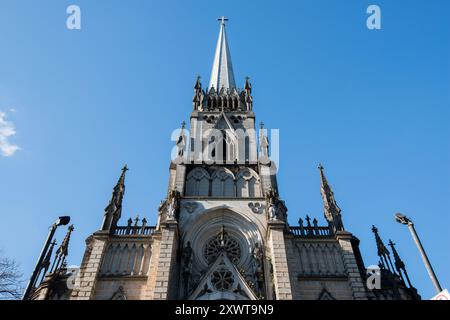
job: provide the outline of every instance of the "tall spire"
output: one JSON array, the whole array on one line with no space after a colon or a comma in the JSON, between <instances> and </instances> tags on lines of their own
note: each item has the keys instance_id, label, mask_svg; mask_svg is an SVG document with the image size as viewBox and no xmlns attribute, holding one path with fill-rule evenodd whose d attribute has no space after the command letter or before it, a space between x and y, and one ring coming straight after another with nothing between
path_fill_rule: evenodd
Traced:
<instances>
[{"instance_id":1,"label":"tall spire","mask_svg":"<svg viewBox=\"0 0 450 320\"><path fill-rule=\"evenodd\" d=\"M389 240L389 243L388 243L392 250L392 252L394 256L394 264L396 269L398 273L404 282L404 277L403 277L402 272L402 270L407 281L410 288L412 288L413 287L410 280L406 270L405 264L404 263L400 257L395 247L395 243L391 240Z\"/></svg>"},{"instance_id":2,"label":"tall spire","mask_svg":"<svg viewBox=\"0 0 450 320\"><path fill-rule=\"evenodd\" d=\"M105 230L111 231L116 225L121 216L122 206L122 202L125 191L125 173L130 169L125 165L122 169L121 175L115 187L114 188L112 196L110 201L108 205L105 209L105 214L103 224L101 230L107 231Z\"/></svg>"},{"instance_id":3,"label":"tall spire","mask_svg":"<svg viewBox=\"0 0 450 320\"><path fill-rule=\"evenodd\" d=\"M230 89L236 88L230 53L227 40L225 28L225 21L229 20L223 16L218 19L220 22L220 30L216 49L215 53L214 60L209 87L210 90L213 86L216 91L220 92L221 88Z\"/></svg>"},{"instance_id":4,"label":"tall spire","mask_svg":"<svg viewBox=\"0 0 450 320\"><path fill-rule=\"evenodd\" d=\"M395 269L394 268L390 257L390 253L386 246L384 244L380 236L379 235L378 228L376 228L373 224L372 229L372 231L374 234L376 242L377 248L377 253L381 260L381 265L385 268L389 270L393 273L395 273Z\"/></svg>"},{"instance_id":5,"label":"tall spire","mask_svg":"<svg viewBox=\"0 0 450 320\"><path fill-rule=\"evenodd\" d=\"M342 221L340 212L341 210L335 201L334 194L330 186L324 173L324 168L320 163L318 167L320 172L321 184L321 193L323 201L324 207L324 215L326 219L333 228L334 232L339 231L343 231L344 227Z\"/></svg>"}]
</instances>

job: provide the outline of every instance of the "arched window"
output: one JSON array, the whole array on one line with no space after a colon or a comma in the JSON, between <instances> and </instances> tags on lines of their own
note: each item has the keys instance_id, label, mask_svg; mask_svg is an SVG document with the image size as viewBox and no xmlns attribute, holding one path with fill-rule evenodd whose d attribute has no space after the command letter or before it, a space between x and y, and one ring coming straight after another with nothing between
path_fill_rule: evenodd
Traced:
<instances>
[{"instance_id":1,"label":"arched window","mask_svg":"<svg viewBox=\"0 0 450 320\"><path fill-rule=\"evenodd\" d=\"M209 196L209 183L210 177L208 173L205 169L201 168L195 168L189 173L187 177L186 190L186 196Z\"/></svg>"},{"instance_id":2,"label":"arched window","mask_svg":"<svg viewBox=\"0 0 450 320\"><path fill-rule=\"evenodd\" d=\"M260 184L260 179L256 172L250 169L246 168L238 172L236 179L236 185L237 197L261 197L262 195Z\"/></svg>"},{"instance_id":3,"label":"arched window","mask_svg":"<svg viewBox=\"0 0 450 320\"><path fill-rule=\"evenodd\" d=\"M212 197L235 197L234 186L234 177L231 171L224 168L220 168L215 171L212 176Z\"/></svg>"}]
</instances>

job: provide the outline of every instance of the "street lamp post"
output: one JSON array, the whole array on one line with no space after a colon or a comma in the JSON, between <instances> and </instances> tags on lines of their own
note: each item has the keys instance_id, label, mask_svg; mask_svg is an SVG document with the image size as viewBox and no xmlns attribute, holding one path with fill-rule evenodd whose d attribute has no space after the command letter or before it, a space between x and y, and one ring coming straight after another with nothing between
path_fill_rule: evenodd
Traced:
<instances>
[{"instance_id":1,"label":"street lamp post","mask_svg":"<svg viewBox=\"0 0 450 320\"><path fill-rule=\"evenodd\" d=\"M56 230L58 226L63 225L67 225L70 221L70 216L60 216L56 221L50 228L46 241L39 257L37 263L23 295L22 300L26 300L28 299L32 289L33 289L37 278L41 269L42 263L44 259L53 237Z\"/></svg>"},{"instance_id":2,"label":"street lamp post","mask_svg":"<svg viewBox=\"0 0 450 320\"><path fill-rule=\"evenodd\" d=\"M403 225L407 225L419 251L424 262L425 266L432 281L438 293L442 291L442 288L438 280L430 262L421 242L419 238L415 229L414 224L411 220L401 213L397 213L395 216L396 221Z\"/></svg>"}]
</instances>

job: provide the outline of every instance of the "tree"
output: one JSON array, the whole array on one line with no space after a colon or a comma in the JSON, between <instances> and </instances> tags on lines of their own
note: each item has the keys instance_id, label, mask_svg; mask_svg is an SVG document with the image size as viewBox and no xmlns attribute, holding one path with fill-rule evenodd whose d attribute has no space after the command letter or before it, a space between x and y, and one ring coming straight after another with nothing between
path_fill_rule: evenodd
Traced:
<instances>
[{"instance_id":1,"label":"tree","mask_svg":"<svg viewBox=\"0 0 450 320\"><path fill-rule=\"evenodd\" d=\"M20 299L22 295L23 291L23 286L22 275L19 271L19 267L16 261L12 259L3 256L1 251L0 254L0 299L6 300L9 299Z\"/></svg>"}]
</instances>

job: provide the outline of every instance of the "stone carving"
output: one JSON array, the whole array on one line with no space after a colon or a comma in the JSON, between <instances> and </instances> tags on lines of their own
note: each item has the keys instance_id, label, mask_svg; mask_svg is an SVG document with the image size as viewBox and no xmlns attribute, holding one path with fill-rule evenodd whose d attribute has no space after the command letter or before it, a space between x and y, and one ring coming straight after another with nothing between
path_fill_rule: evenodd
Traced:
<instances>
[{"instance_id":1,"label":"stone carving","mask_svg":"<svg viewBox=\"0 0 450 320\"><path fill-rule=\"evenodd\" d=\"M179 201L180 195L178 191L176 190L170 190L169 193L167 201L166 216L166 220L175 220L176 218L179 206Z\"/></svg>"},{"instance_id":2,"label":"stone carving","mask_svg":"<svg viewBox=\"0 0 450 320\"><path fill-rule=\"evenodd\" d=\"M247 107L247 110L251 111L252 109L253 103L253 99L251 94L252 92L252 87L249 80L249 77L246 77L246 81L244 90L245 94L245 103Z\"/></svg>"},{"instance_id":3,"label":"stone carving","mask_svg":"<svg viewBox=\"0 0 450 320\"><path fill-rule=\"evenodd\" d=\"M269 220L278 220L278 202L279 202L277 193L273 190L269 190L266 194L266 204L267 202Z\"/></svg>"},{"instance_id":4,"label":"stone carving","mask_svg":"<svg viewBox=\"0 0 450 320\"><path fill-rule=\"evenodd\" d=\"M119 286L119 287L115 293L114 293L110 299L111 300L127 300L127 298L125 294L124 289L122 286Z\"/></svg>"},{"instance_id":5,"label":"stone carving","mask_svg":"<svg viewBox=\"0 0 450 320\"><path fill-rule=\"evenodd\" d=\"M261 246L257 243L256 243L254 247L252 252L253 260L253 268L255 280L255 282L257 285L257 290L260 295L262 294L262 290L264 281L263 262L263 254Z\"/></svg>"},{"instance_id":6,"label":"stone carving","mask_svg":"<svg viewBox=\"0 0 450 320\"><path fill-rule=\"evenodd\" d=\"M285 221L286 219L286 215L287 209L284 203L284 201L280 200L277 193L273 190L269 190L266 194L266 198L267 212L269 220L275 221L277 220L281 220Z\"/></svg>"},{"instance_id":7,"label":"stone carving","mask_svg":"<svg viewBox=\"0 0 450 320\"><path fill-rule=\"evenodd\" d=\"M193 106L194 110L198 110L202 108L203 105L204 95L202 88L202 86L200 80L200 76L198 76L197 79L194 89Z\"/></svg>"},{"instance_id":8,"label":"stone carving","mask_svg":"<svg viewBox=\"0 0 450 320\"><path fill-rule=\"evenodd\" d=\"M183 207L191 214L197 209L198 205L198 203L194 202L186 202L188 203L184 203Z\"/></svg>"},{"instance_id":9,"label":"stone carving","mask_svg":"<svg viewBox=\"0 0 450 320\"><path fill-rule=\"evenodd\" d=\"M251 209L253 213L259 214L263 212L264 206L264 205L258 202L252 203L254 202L250 202L248 205L250 209Z\"/></svg>"},{"instance_id":10,"label":"stone carving","mask_svg":"<svg viewBox=\"0 0 450 320\"><path fill-rule=\"evenodd\" d=\"M182 270L184 285L184 296L187 297L189 293L190 287L189 283L190 281L192 270L192 263L193 249L192 249L190 241L189 240L184 248L183 247L182 254Z\"/></svg>"},{"instance_id":11,"label":"stone carving","mask_svg":"<svg viewBox=\"0 0 450 320\"><path fill-rule=\"evenodd\" d=\"M184 155L185 150L186 146L186 138L184 132L185 127L185 123L183 120L182 125L181 132L176 144L177 148L177 153L178 157L183 157Z\"/></svg>"},{"instance_id":12,"label":"stone carving","mask_svg":"<svg viewBox=\"0 0 450 320\"><path fill-rule=\"evenodd\" d=\"M262 121L260 124L260 158L267 159L268 159L269 153L268 149L269 147L269 143L268 138L265 133L264 130L264 124Z\"/></svg>"}]
</instances>

